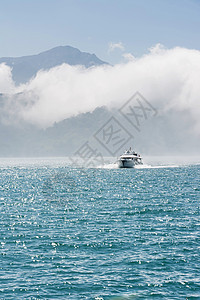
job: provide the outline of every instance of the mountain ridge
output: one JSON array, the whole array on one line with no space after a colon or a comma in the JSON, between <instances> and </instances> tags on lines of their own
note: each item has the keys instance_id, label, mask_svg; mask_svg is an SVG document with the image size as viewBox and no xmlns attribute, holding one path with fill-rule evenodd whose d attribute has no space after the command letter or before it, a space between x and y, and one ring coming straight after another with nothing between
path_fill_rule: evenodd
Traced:
<instances>
[{"instance_id":1,"label":"mountain ridge","mask_svg":"<svg viewBox=\"0 0 200 300\"><path fill-rule=\"evenodd\" d=\"M78 49L71 46L58 46L51 49L41 52L38 54L24 56L18 57L0 57L0 63L4 63L12 68L12 74L14 82L17 84L25 83L36 75L39 70L47 70L56 66L66 63L70 65L82 65L88 68L94 66L102 65L107 63L98 58L95 54L91 54L87 52L83 52Z\"/></svg>"}]
</instances>

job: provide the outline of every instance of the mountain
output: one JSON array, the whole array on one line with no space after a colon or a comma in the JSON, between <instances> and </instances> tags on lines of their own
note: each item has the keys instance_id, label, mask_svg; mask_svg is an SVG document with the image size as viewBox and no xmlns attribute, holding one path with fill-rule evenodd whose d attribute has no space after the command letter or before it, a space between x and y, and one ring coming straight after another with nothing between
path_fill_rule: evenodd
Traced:
<instances>
[{"instance_id":1,"label":"mountain","mask_svg":"<svg viewBox=\"0 0 200 300\"><path fill-rule=\"evenodd\" d=\"M85 142L94 131L90 130L96 126L100 126L103 117L107 115L107 110L98 109L92 113L83 114L79 116L68 119L58 123L51 127L44 130L11 116L7 104L11 99L9 95L0 93L0 143L1 141L0 154L1 157L14 156L35 156L68 155L77 149L81 142ZM12 67L12 74L13 78L17 84L27 82L30 78L34 77L39 70L47 70L53 67L66 63L70 65L82 65L88 68L94 66L102 65L107 63L101 60L94 54L83 52L70 46L60 46L36 55L12 58L10 57L0 58L0 63L5 63L11 67ZM12 96L12 100L17 100L18 94ZM24 106L26 106L28 102L24 101Z\"/></svg>"},{"instance_id":2,"label":"mountain","mask_svg":"<svg viewBox=\"0 0 200 300\"><path fill-rule=\"evenodd\" d=\"M0 123L0 139L1 143L0 152L0 157L27 157L48 156L64 156L71 155L83 144L92 137L92 136L102 125L112 114L105 108L101 107L96 109L92 112L81 114L75 117L71 117L53 125L53 126L46 129L41 129L33 125L23 122L12 124L7 123L7 124Z\"/></svg>"},{"instance_id":3,"label":"mountain","mask_svg":"<svg viewBox=\"0 0 200 300\"><path fill-rule=\"evenodd\" d=\"M0 63L5 63L12 68L12 72L13 78L16 84L24 83L36 75L37 72L42 69L47 70L53 67L60 65L64 63L71 65L82 65L87 68L93 66L102 65L107 63L101 60L94 54L86 53L87 52L82 52L76 48L69 46L59 46L44 52L34 55L19 57L6 57L0 58Z\"/></svg>"},{"instance_id":4,"label":"mountain","mask_svg":"<svg viewBox=\"0 0 200 300\"><path fill-rule=\"evenodd\" d=\"M78 116L69 118L57 123L46 129L41 129L33 125L24 122L8 123L3 122L0 116L0 139L1 143L0 152L0 157L36 157L59 156L72 156L82 146L88 141L91 146L99 151L106 156L110 155L108 151L94 138L95 133L114 116L117 121L121 124L134 136L130 141L119 150L118 156L125 148L132 146L140 153L144 155L180 155L191 155L199 153L200 143L198 139L194 140L194 138L190 133L191 128L190 119L187 114L161 115L146 121L142 124L140 133L138 132L121 116L117 110L109 110L105 107L100 107L91 112L80 114ZM189 150L186 145L190 145ZM179 121L177 125L177 118Z\"/></svg>"},{"instance_id":5,"label":"mountain","mask_svg":"<svg viewBox=\"0 0 200 300\"><path fill-rule=\"evenodd\" d=\"M105 156L109 156L107 142L101 143L95 138L95 134L113 117L134 137L128 141L126 147L134 146L140 154L161 154L172 155L178 153L190 155L195 153L199 153L200 145L200 139L197 139L193 132L194 125L191 121L192 118L186 110L185 112L169 111L164 114L160 113L154 118L146 119L139 132L120 114L118 110L109 110L104 107L100 107L91 112L80 114L57 123L52 126L45 129L38 128L37 126L25 121L14 112L18 110L18 103L24 107L31 105L31 99L29 94L27 99L26 95L20 98L23 91L15 95L7 94L0 94L0 157L23 157L65 156L72 155L87 141L91 142L93 147L99 151ZM96 55L83 52L70 46L58 47L36 55L17 58L1 58L0 63L4 62L12 67L12 73L16 83L25 82L35 75L41 69L47 70L63 63L67 63L71 65L83 65L87 68L91 66L101 65L106 63L97 58ZM104 128L103 133L104 137L110 135ZM109 128L111 131L115 129L111 124ZM188 151L188 144L190 149Z\"/></svg>"}]
</instances>

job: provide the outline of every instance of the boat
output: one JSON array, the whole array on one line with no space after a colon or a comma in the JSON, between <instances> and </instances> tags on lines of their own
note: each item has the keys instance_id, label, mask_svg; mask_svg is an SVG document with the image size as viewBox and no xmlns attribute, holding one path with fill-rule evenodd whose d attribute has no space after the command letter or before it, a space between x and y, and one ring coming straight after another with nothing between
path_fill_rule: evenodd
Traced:
<instances>
[{"instance_id":1,"label":"boat","mask_svg":"<svg viewBox=\"0 0 200 300\"><path fill-rule=\"evenodd\" d=\"M127 150L119 157L118 162L118 167L121 168L133 168L137 165L141 165L143 164L142 159L142 157L134 151L133 151L130 146L129 150Z\"/></svg>"}]
</instances>

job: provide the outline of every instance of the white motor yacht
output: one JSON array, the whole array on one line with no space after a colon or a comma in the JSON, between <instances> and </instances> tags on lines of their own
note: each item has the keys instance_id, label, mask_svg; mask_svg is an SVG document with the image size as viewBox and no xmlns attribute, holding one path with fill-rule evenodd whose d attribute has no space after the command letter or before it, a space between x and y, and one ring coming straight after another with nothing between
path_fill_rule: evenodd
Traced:
<instances>
[{"instance_id":1,"label":"white motor yacht","mask_svg":"<svg viewBox=\"0 0 200 300\"><path fill-rule=\"evenodd\" d=\"M142 159L142 157L134 151L133 151L130 146L130 149L125 151L124 154L121 155L118 160L118 164L119 168L132 168L136 165L140 165L143 164Z\"/></svg>"}]
</instances>

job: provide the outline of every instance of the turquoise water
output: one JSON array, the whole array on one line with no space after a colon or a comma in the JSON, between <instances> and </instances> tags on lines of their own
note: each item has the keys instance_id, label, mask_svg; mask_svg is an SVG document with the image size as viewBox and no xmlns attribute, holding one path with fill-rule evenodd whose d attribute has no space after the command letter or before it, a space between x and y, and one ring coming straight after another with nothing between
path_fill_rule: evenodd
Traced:
<instances>
[{"instance_id":1,"label":"turquoise water","mask_svg":"<svg viewBox=\"0 0 200 300\"><path fill-rule=\"evenodd\" d=\"M60 162L56 164L42 161L24 161L12 164L5 162L1 164L0 173L0 223L1 227L0 246L0 299L139 299L200 299L200 236L199 232L200 220L199 210L200 190L200 165L193 165L172 167L131 169L101 168L96 169L72 168Z\"/></svg>"}]
</instances>

